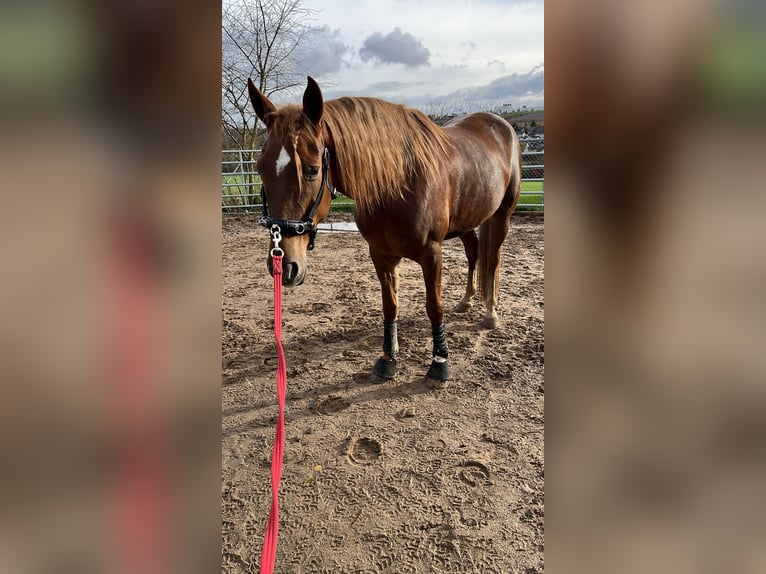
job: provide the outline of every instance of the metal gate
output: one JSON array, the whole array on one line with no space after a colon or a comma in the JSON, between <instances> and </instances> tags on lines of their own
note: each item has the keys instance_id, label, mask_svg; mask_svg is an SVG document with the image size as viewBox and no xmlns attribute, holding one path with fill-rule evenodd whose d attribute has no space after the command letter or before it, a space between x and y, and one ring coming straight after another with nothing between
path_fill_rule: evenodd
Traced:
<instances>
[{"instance_id":1,"label":"metal gate","mask_svg":"<svg viewBox=\"0 0 766 574\"><path fill-rule=\"evenodd\" d=\"M260 150L222 150L222 208L225 213L240 210L261 210L260 196L261 186L260 178L255 164ZM522 189L520 201L517 207L517 211L544 211L544 138L527 137L519 139L523 147Z\"/></svg>"}]
</instances>

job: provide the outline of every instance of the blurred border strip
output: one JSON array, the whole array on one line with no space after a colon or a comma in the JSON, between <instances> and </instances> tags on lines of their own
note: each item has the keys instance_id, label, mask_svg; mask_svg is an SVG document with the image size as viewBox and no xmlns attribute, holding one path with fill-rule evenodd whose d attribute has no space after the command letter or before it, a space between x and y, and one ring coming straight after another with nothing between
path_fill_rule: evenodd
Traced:
<instances>
[{"instance_id":1,"label":"blurred border strip","mask_svg":"<svg viewBox=\"0 0 766 574\"><path fill-rule=\"evenodd\" d=\"M763 483L766 478L766 384L766 334L764 197L766 134L764 120L766 93L765 9L762 2L699 0L662 1L548 0L546 8L546 334L546 503L546 570L553 573L766 572Z\"/></svg>"},{"instance_id":2,"label":"blurred border strip","mask_svg":"<svg viewBox=\"0 0 766 574\"><path fill-rule=\"evenodd\" d=\"M4 470L0 483L0 570L10 572L211 572L220 567L220 3L169 1L34 1L7 3L0 8L0 167L4 204L0 214L2 266L0 352L4 383L0 400L0 449Z\"/></svg>"}]
</instances>

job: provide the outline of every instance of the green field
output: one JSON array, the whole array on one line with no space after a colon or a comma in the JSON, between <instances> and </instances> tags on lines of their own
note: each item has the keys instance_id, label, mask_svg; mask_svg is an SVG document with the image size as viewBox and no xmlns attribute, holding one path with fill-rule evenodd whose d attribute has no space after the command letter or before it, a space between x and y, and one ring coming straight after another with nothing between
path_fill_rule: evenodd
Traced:
<instances>
[{"instance_id":1,"label":"green field","mask_svg":"<svg viewBox=\"0 0 766 574\"><path fill-rule=\"evenodd\" d=\"M516 211L544 211L544 199L543 186L544 182L536 181L526 182L522 180L522 193L517 206Z\"/></svg>"},{"instance_id":2,"label":"green field","mask_svg":"<svg viewBox=\"0 0 766 574\"><path fill-rule=\"evenodd\" d=\"M516 211L540 211L544 210L543 182L534 181L528 182L522 181L522 194ZM223 206L244 206L243 199L247 199L247 205L255 206L260 204L259 197L241 198L243 187L223 187ZM344 196L333 200L333 212L353 212L353 200ZM242 176L237 174L223 175L223 183L242 185ZM233 213L241 211L241 209L224 209L224 213ZM256 176L256 183L261 182ZM252 191L246 192L247 193L259 193Z\"/></svg>"}]
</instances>

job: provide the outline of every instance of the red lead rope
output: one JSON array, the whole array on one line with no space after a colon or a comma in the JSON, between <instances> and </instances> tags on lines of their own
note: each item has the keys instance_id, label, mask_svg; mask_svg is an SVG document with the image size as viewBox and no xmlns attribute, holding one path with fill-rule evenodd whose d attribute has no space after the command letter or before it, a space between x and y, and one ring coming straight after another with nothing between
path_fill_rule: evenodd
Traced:
<instances>
[{"instance_id":1,"label":"red lead rope","mask_svg":"<svg viewBox=\"0 0 766 574\"><path fill-rule=\"evenodd\" d=\"M278 354L277 381L277 389L279 412L273 449L271 470L272 480L272 501L263 545L260 572L262 574L273 574L277 549L279 520L278 495L282 472L284 445L284 416L287 382L285 356L281 341L282 311L282 256L274 254L277 250L282 252L277 246L272 253L274 296L274 330Z\"/></svg>"}]
</instances>

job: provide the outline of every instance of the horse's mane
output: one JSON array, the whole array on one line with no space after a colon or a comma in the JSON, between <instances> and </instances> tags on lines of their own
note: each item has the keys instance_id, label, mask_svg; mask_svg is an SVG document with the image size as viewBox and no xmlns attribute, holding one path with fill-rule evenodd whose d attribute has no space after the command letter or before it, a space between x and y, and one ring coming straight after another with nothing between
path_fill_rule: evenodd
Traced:
<instances>
[{"instance_id":1,"label":"horse's mane","mask_svg":"<svg viewBox=\"0 0 766 574\"><path fill-rule=\"evenodd\" d=\"M432 181L446 173L448 154L454 147L444 131L420 111L374 98L344 97L326 102L323 119L335 143L335 152L344 188L354 197L355 203L359 209L368 210L377 204L403 197L404 193L409 192L416 175L424 176L425 181Z\"/></svg>"}]
</instances>

